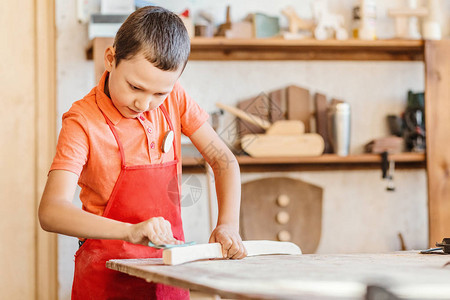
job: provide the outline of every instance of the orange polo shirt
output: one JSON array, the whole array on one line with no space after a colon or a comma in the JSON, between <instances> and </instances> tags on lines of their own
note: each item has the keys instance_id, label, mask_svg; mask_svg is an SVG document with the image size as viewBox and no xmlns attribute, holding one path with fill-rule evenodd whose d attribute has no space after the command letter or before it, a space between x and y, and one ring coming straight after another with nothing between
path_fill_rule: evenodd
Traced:
<instances>
[{"instance_id":1,"label":"orange polo shirt","mask_svg":"<svg viewBox=\"0 0 450 300\"><path fill-rule=\"evenodd\" d=\"M115 107L110 99L104 92L105 80L109 72L105 72L98 85L94 88L81 100L75 102L70 109L62 118L62 128L59 135L55 156L50 170L67 170L79 175L78 183L81 188L80 199L85 210L98 215L102 215L121 169L121 159L117 143L109 127L106 122L102 112L110 119L118 133L119 138L124 148L126 166L150 164L158 164L173 160L174 156L173 148L167 153L162 153L161 146L165 132L169 130L169 126L160 108L144 113L138 118L130 119L124 118ZM176 153L179 160L177 173L181 174L181 133L189 137L208 120L208 115L200 106L189 97L179 83L177 82L163 104L168 112L174 128Z\"/></svg>"}]
</instances>

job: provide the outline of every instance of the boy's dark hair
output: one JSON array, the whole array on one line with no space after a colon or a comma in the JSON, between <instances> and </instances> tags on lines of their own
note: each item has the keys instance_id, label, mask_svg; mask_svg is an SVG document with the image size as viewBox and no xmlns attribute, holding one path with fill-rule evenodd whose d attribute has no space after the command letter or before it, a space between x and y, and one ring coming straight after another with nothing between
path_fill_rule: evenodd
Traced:
<instances>
[{"instance_id":1,"label":"boy's dark hair","mask_svg":"<svg viewBox=\"0 0 450 300\"><path fill-rule=\"evenodd\" d=\"M172 71L177 70L180 66L184 69L190 53L190 39L186 29L181 19L175 14L163 8L155 6L146 6L137 10L128 17L117 32L114 42L116 66L123 60L130 59L141 51L145 58L156 67L165 71Z\"/></svg>"}]
</instances>

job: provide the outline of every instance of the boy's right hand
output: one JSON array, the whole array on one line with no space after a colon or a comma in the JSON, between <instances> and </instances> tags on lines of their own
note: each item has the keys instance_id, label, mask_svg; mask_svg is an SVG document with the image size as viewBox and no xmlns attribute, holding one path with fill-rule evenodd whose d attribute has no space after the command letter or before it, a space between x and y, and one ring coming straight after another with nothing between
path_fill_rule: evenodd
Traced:
<instances>
[{"instance_id":1,"label":"boy's right hand","mask_svg":"<svg viewBox=\"0 0 450 300\"><path fill-rule=\"evenodd\" d=\"M147 245L150 241L156 245L167 244L181 244L184 242L174 239L172 231L170 222L166 220L162 217L154 217L143 222L136 224L130 224L128 228L127 234L126 241L136 244Z\"/></svg>"}]
</instances>

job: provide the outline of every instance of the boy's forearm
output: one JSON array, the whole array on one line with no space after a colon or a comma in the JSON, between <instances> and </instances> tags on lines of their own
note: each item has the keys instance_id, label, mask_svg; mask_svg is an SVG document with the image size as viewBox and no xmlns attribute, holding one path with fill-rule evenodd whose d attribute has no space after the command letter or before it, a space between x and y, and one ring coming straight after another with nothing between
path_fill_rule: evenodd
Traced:
<instances>
[{"instance_id":1,"label":"boy's forearm","mask_svg":"<svg viewBox=\"0 0 450 300\"><path fill-rule=\"evenodd\" d=\"M92 214L84 211L69 202L56 202L45 207L41 207L39 213L39 217L41 225L44 230L71 236L84 238L103 239L116 239L127 240L128 236L127 231L130 224L125 223Z\"/></svg>"},{"instance_id":2,"label":"boy's forearm","mask_svg":"<svg viewBox=\"0 0 450 300\"><path fill-rule=\"evenodd\" d=\"M240 198L241 198L241 185L239 165L234 157L225 164L220 165L218 164L213 167L215 178L215 183L218 202L218 225L225 224L235 226L238 230L239 226Z\"/></svg>"}]
</instances>

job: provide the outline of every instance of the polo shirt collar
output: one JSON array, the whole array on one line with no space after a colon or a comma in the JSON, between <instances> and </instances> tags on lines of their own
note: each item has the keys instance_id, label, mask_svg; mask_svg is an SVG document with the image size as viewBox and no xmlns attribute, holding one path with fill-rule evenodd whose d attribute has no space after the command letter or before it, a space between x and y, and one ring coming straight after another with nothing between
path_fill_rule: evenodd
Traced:
<instances>
[{"instance_id":1,"label":"polo shirt collar","mask_svg":"<svg viewBox=\"0 0 450 300\"><path fill-rule=\"evenodd\" d=\"M117 124L123 117L119 111L117 109L112 102L112 100L105 94L104 90L105 82L110 72L106 71L105 71L102 76L97 86L96 91L96 98L97 104L100 109L114 125L118 125Z\"/></svg>"}]
</instances>

